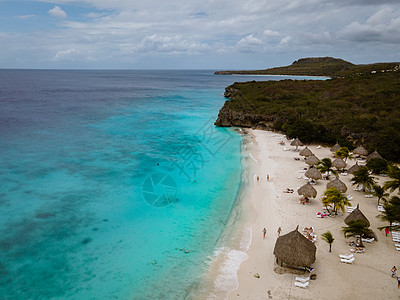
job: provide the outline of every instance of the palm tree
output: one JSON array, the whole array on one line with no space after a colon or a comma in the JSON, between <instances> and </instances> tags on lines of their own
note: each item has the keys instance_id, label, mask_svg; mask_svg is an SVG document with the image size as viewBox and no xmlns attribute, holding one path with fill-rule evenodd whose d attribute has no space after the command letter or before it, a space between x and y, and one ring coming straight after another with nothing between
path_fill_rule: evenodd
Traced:
<instances>
[{"instance_id":1,"label":"palm tree","mask_svg":"<svg viewBox=\"0 0 400 300\"><path fill-rule=\"evenodd\" d=\"M350 202L347 197L343 196L340 192L340 191L335 188L330 188L325 191L323 198L322 196L322 201L325 206L332 205L333 207L333 213L334 211L336 216L337 214L339 208L344 214L345 210L345 206L349 206Z\"/></svg>"},{"instance_id":2,"label":"palm tree","mask_svg":"<svg viewBox=\"0 0 400 300\"><path fill-rule=\"evenodd\" d=\"M326 232L321 235L322 239L328 243L329 245L329 252L331 252L331 246L334 240L332 233L329 231Z\"/></svg>"},{"instance_id":3,"label":"palm tree","mask_svg":"<svg viewBox=\"0 0 400 300\"><path fill-rule=\"evenodd\" d=\"M330 173L335 174L333 175L337 176L337 172L333 169L332 162L330 158L324 158L318 162L316 166L318 170L322 173L323 173L327 172L328 176L327 177L329 180Z\"/></svg>"},{"instance_id":4,"label":"palm tree","mask_svg":"<svg viewBox=\"0 0 400 300\"><path fill-rule=\"evenodd\" d=\"M385 226L378 228L381 229L387 228L392 229L399 229L400 226L392 226L393 221L394 222L400 222L400 198L396 196L392 196L387 203L383 205L384 211L377 217L381 218L381 220L389 222L389 226Z\"/></svg>"},{"instance_id":5,"label":"palm tree","mask_svg":"<svg viewBox=\"0 0 400 300\"><path fill-rule=\"evenodd\" d=\"M373 184L372 189L373 187L373 195L377 197L378 199L378 207L381 199L382 200L385 202L386 202L386 197L390 196L389 195L383 187L377 184Z\"/></svg>"},{"instance_id":6,"label":"palm tree","mask_svg":"<svg viewBox=\"0 0 400 300\"><path fill-rule=\"evenodd\" d=\"M356 186L362 185L362 190L364 193L366 188L371 189L374 183L375 183L374 178L369 173L369 171L367 167L363 166L364 167L360 167L357 171L354 172L352 180L351 180L353 185L358 185Z\"/></svg>"},{"instance_id":7,"label":"palm tree","mask_svg":"<svg viewBox=\"0 0 400 300\"><path fill-rule=\"evenodd\" d=\"M345 238L353 236L359 237L360 242L360 246L363 247L362 238L364 235L368 235L372 234L372 230L370 228L369 230L369 225L367 221L363 219L358 219L350 221L346 227L342 227L342 230L344 233Z\"/></svg>"},{"instance_id":8,"label":"palm tree","mask_svg":"<svg viewBox=\"0 0 400 300\"><path fill-rule=\"evenodd\" d=\"M335 152L335 157L338 157L342 159L346 162L348 158L353 158L353 157L350 153L349 149L346 147L341 147L340 149Z\"/></svg>"},{"instance_id":9,"label":"palm tree","mask_svg":"<svg viewBox=\"0 0 400 300\"><path fill-rule=\"evenodd\" d=\"M384 184L384 188L386 189L388 189L392 192L397 189L399 190L399 194L400 192L400 168L396 166L392 165L394 166L390 166L389 169L388 176L394 180L388 181L387 180Z\"/></svg>"}]
</instances>

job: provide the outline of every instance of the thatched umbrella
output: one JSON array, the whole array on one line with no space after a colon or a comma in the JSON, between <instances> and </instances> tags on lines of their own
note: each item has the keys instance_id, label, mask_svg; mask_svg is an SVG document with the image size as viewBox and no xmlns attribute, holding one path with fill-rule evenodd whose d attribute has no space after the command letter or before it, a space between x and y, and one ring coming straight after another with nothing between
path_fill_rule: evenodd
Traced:
<instances>
[{"instance_id":1,"label":"thatched umbrella","mask_svg":"<svg viewBox=\"0 0 400 300\"><path fill-rule=\"evenodd\" d=\"M360 169L360 167L356 161L356 164L351 167L347 170L348 173L353 174L355 174L353 173Z\"/></svg>"},{"instance_id":2,"label":"thatched umbrella","mask_svg":"<svg viewBox=\"0 0 400 300\"><path fill-rule=\"evenodd\" d=\"M347 190L347 186L341 181L337 178L335 178L335 179L327 183L326 188L328 189L333 187L334 188L338 189L341 193L345 193Z\"/></svg>"},{"instance_id":3,"label":"thatched umbrella","mask_svg":"<svg viewBox=\"0 0 400 300\"><path fill-rule=\"evenodd\" d=\"M303 146L304 145L296 136L296 139L291 142L290 145L292 146L296 146L296 152L299 146Z\"/></svg>"},{"instance_id":4,"label":"thatched umbrella","mask_svg":"<svg viewBox=\"0 0 400 300\"><path fill-rule=\"evenodd\" d=\"M305 175L306 177L316 180L322 179L322 175L320 171L314 167L310 167L306 172Z\"/></svg>"},{"instance_id":5,"label":"thatched umbrella","mask_svg":"<svg viewBox=\"0 0 400 300\"><path fill-rule=\"evenodd\" d=\"M335 152L341 148L341 147L336 141L336 143L330 150L331 152Z\"/></svg>"},{"instance_id":6,"label":"thatched umbrella","mask_svg":"<svg viewBox=\"0 0 400 300\"><path fill-rule=\"evenodd\" d=\"M333 159L332 166L339 170L340 169L344 169L346 166L347 165L345 161L344 161L340 158L336 158L334 161Z\"/></svg>"},{"instance_id":7,"label":"thatched umbrella","mask_svg":"<svg viewBox=\"0 0 400 300\"><path fill-rule=\"evenodd\" d=\"M295 230L279 237L276 241L274 249L274 254L276 258L278 264L284 263L290 266L305 267L309 267L315 262L316 256L316 247L313 242L309 240L303 235L298 231L298 225Z\"/></svg>"},{"instance_id":8,"label":"thatched umbrella","mask_svg":"<svg viewBox=\"0 0 400 300\"><path fill-rule=\"evenodd\" d=\"M307 157L312 156L313 154L310 149L307 146L299 152L299 155Z\"/></svg>"},{"instance_id":9,"label":"thatched umbrella","mask_svg":"<svg viewBox=\"0 0 400 300\"><path fill-rule=\"evenodd\" d=\"M311 166L312 166L316 164L320 161L315 155L313 155L311 156L306 158L305 163Z\"/></svg>"},{"instance_id":10,"label":"thatched umbrella","mask_svg":"<svg viewBox=\"0 0 400 300\"><path fill-rule=\"evenodd\" d=\"M376 150L370 154L366 157L367 162L368 161L373 158L382 158L382 157Z\"/></svg>"},{"instance_id":11,"label":"thatched umbrella","mask_svg":"<svg viewBox=\"0 0 400 300\"><path fill-rule=\"evenodd\" d=\"M317 196L317 192L315 188L309 183L307 183L298 189L298 194L301 195L302 195L308 198L310 197L315 198Z\"/></svg>"},{"instance_id":12,"label":"thatched umbrella","mask_svg":"<svg viewBox=\"0 0 400 300\"><path fill-rule=\"evenodd\" d=\"M359 203L356 208L345 218L344 222L348 225L350 221L351 221L359 219L363 219L367 221L368 222L368 226L370 226L370 222L369 221L365 216L360 210L359 207Z\"/></svg>"},{"instance_id":13,"label":"thatched umbrella","mask_svg":"<svg viewBox=\"0 0 400 300\"><path fill-rule=\"evenodd\" d=\"M353 154L361 155L362 156L366 156L368 155L368 151L361 145L359 146L355 149L353 150Z\"/></svg>"}]
</instances>

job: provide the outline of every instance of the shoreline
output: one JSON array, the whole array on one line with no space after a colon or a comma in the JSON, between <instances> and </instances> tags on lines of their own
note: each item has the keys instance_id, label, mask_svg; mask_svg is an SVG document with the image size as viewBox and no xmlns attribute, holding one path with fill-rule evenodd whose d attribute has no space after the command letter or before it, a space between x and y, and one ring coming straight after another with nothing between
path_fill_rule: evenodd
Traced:
<instances>
[{"instance_id":1,"label":"shoreline","mask_svg":"<svg viewBox=\"0 0 400 300\"><path fill-rule=\"evenodd\" d=\"M327 180L321 180L314 186L318 192L317 198L312 200L306 205L299 204L296 190L306 182L302 169L307 166L302 158L299 162L293 159L301 156L288 143L282 134L269 131L253 130L245 129L248 133L243 136L242 149L243 179L240 197L237 201L220 244L223 250L216 252L211 261L204 288L195 299L315 299L345 299L356 296L366 299L399 299L399 293L396 280L390 277L390 268L398 262L399 255L395 249L393 241L376 228L386 223L375 217L379 214L376 205L376 198L365 198L363 193L354 191L350 182L352 175L339 177L348 186L347 194L354 197L351 203L355 207L359 202L361 210L370 221L372 230L377 234L378 242L365 245L365 254L355 254L355 263L351 265L340 263L339 254L350 254L349 247L345 241L354 239L345 239L341 230L347 213L327 218L317 218L315 213L322 210L321 196L326 188ZM316 261L313 266L318 279L311 281L307 290L294 287L295 274L278 274L274 272L275 260L273 253L278 227L282 228L282 235L294 230L298 224L300 232L304 227L313 226L317 235L316 243L317 248ZM315 145L307 145L318 158L333 157L328 148ZM321 235L329 229L335 238L330 254L328 244L321 239ZM221 290L218 284L223 277L231 283L229 289ZM290 151L283 151L284 147L277 143L284 139ZM248 249L240 244L240 240L246 240L250 242ZM292 194L283 193L286 188L293 188L296 192ZM388 179L376 175L379 185ZM267 230L266 240L261 237L264 226ZM353 160L348 162L347 168L355 164ZM257 272L261 278L253 277ZM270 180L265 180L268 173ZM236 279L237 285L231 284ZM260 181L255 179L258 174Z\"/></svg>"}]
</instances>

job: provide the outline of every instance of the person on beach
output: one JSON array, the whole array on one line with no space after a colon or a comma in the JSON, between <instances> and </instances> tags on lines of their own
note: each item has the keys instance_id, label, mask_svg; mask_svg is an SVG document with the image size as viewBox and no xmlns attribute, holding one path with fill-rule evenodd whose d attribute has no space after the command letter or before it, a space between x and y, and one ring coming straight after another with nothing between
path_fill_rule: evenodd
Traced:
<instances>
[{"instance_id":1,"label":"person on beach","mask_svg":"<svg viewBox=\"0 0 400 300\"><path fill-rule=\"evenodd\" d=\"M277 231L278 232L278 236L280 236L281 231L281 227L279 227Z\"/></svg>"},{"instance_id":2,"label":"person on beach","mask_svg":"<svg viewBox=\"0 0 400 300\"><path fill-rule=\"evenodd\" d=\"M257 181L259 181L259 176L257 174Z\"/></svg>"},{"instance_id":3,"label":"person on beach","mask_svg":"<svg viewBox=\"0 0 400 300\"><path fill-rule=\"evenodd\" d=\"M400 288L400 275L397 277L398 281L398 288Z\"/></svg>"},{"instance_id":4,"label":"person on beach","mask_svg":"<svg viewBox=\"0 0 400 300\"><path fill-rule=\"evenodd\" d=\"M265 240L266 234L266 228L265 227L262 231L263 233L263 237Z\"/></svg>"},{"instance_id":5,"label":"person on beach","mask_svg":"<svg viewBox=\"0 0 400 300\"><path fill-rule=\"evenodd\" d=\"M394 265L393 268L391 270L391 276L394 277L396 276L397 269Z\"/></svg>"},{"instance_id":6,"label":"person on beach","mask_svg":"<svg viewBox=\"0 0 400 300\"><path fill-rule=\"evenodd\" d=\"M270 179L268 174L267 177L267 181L271 180Z\"/></svg>"},{"instance_id":7,"label":"person on beach","mask_svg":"<svg viewBox=\"0 0 400 300\"><path fill-rule=\"evenodd\" d=\"M385 228L385 230L386 238L388 236L389 232L388 228Z\"/></svg>"}]
</instances>

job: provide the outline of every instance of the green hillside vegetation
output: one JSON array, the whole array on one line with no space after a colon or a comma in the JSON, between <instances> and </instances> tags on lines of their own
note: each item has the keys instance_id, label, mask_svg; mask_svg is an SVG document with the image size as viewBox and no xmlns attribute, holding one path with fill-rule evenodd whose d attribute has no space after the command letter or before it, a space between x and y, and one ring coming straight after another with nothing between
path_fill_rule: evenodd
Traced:
<instances>
[{"instance_id":1,"label":"green hillside vegetation","mask_svg":"<svg viewBox=\"0 0 400 300\"><path fill-rule=\"evenodd\" d=\"M344 78L337 78L324 81L308 80L294 81L294 80L236 83L226 89L235 91L231 99L225 103L226 108L232 111L265 116L265 120L274 120L273 126L277 130L285 132L289 137L298 137L305 142L316 142L332 144L338 141L343 146L352 148L361 143L370 151L376 150L388 160L400 161L400 71L382 72L371 74L369 67L359 66L357 70L366 75L353 76L354 73Z\"/></svg>"},{"instance_id":2,"label":"green hillside vegetation","mask_svg":"<svg viewBox=\"0 0 400 300\"><path fill-rule=\"evenodd\" d=\"M292 75L315 76L340 77L347 76L351 76L370 73L374 71L378 73L387 70L394 70L400 63L380 63L364 65L356 65L341 59L329 57L317 57L313 58L303 58L296 61L288 66L265 69L266 70L253 70L231 71L218 71L214 74L221 75L230 75L234 74L251 75Z\"/></svg>"}]
</instances>

